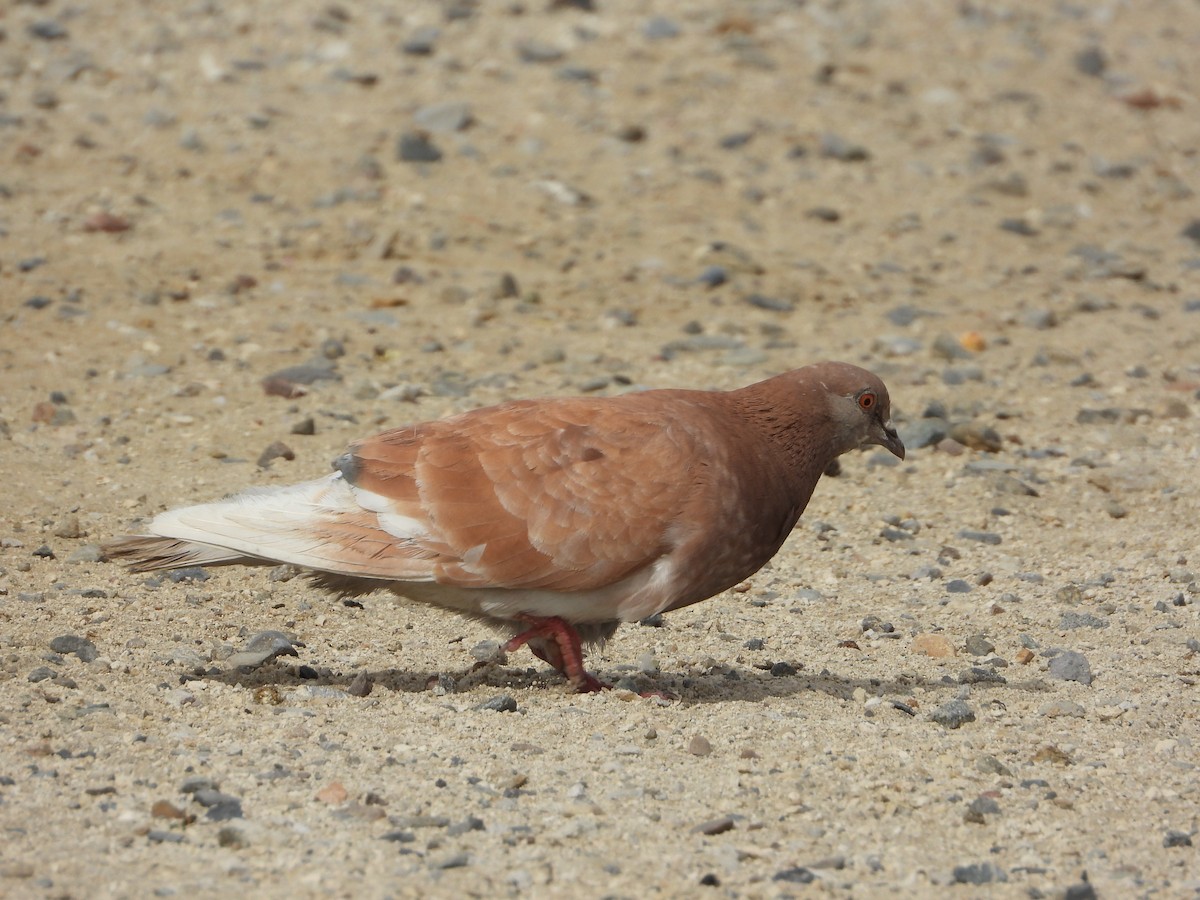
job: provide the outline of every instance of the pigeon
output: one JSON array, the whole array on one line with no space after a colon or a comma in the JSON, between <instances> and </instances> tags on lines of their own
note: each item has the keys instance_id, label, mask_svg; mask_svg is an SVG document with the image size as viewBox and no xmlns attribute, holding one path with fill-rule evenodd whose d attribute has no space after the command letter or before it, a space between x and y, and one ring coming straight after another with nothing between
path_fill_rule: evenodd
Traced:
<instances>
[{"instance_id":1,"label":"pigeon","mask_svg":"<svg viewBox=\"0 0 1200 900\"><path fill-rule=\"evenodd\" d=\"M494 624L512 636L503 650L529 649L582 693L609 687L585 670L583 647L605 643L620 625L703 601L749 578L776 554L800 518L822 474L845 452L878 444L903 460L906 450L891 422L889 392L876 374L847 363L826 360L731 391L672 389L638 391L610 397L567 397L517 400L397 428L352 444L326 477L286 486L253 488L219 501L165 511L147 523L148 534L118 537L104 544L107 557L143 571L199 566L290 564L304 569L316 585L346 597L382 590Z\"/></svg>"}]
</instances>

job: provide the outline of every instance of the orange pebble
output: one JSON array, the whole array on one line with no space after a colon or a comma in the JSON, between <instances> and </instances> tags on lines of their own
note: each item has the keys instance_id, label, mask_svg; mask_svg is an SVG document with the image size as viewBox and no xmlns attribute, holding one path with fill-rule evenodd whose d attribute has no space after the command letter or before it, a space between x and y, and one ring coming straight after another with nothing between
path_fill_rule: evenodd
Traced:
<instances>
[{"instance_id":1,"label":"orange pebble","mask_svg":"<svg viewBox=\"0 0 1200 900\"><path fill-rule=\"evenodd\" d=\"M964 348L973 352L979 352L986 349L987 344L986 340L982 334L976 331L969 331L959 335L959 342Z\"/></svg>"}]
</instances>

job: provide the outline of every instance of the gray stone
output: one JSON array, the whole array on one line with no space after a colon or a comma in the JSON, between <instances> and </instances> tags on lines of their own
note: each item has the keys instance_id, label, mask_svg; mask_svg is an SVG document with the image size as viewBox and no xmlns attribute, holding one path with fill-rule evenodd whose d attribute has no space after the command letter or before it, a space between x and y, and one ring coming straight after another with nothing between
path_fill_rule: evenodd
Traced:
<instances>
[{"instance_id":1,"label":"gray stone","mask_svg":"<svg viewBox=\"0 0 1200 900\"><path fill-rule=\"evenodd\" d=\"M97 648L91 640L74 635L62 635L51 640L49 645L52 650L61 654L75 654L77 658L86 663L95 660L98 656Z\"/></svg>"},{"instance_id":2,"label":"gray stone","mask_svg":"<svg viewBox=\"0 0 1200 900\"><path fill-rule=\"evenodd\" d=\"M858 162L870 160L870 153L863 145L852 143L836 134L827 132L820 135L819 148L820 156L846 162Z\"/></svg>"},{"instance_id":3,"label":"gray stone","mask_svg":"<svg viewBox=\"0 0 1200 900\"><path fill-rule=\"evenodd\" d=\"M1095 45L1083 49L1075 54L1074 63L1076 70L1083 74L1093 77L1101 77L1107 69L1107 57L1103 50Z\"/></svg>"},{"instance_id":4,"label":"gray stone","mask_svg":"<svg viewBox=\"0 0 1200 900\"><path fill-rule=\"evenodd\" d=\"M474 121L471 106L468 102L448 101L422 107L413 114L413 122L417 127L429 132L446 134L466 129Z\"/></svg>"},{"instance_id":5,"label":"gray stone","mask_svg":"<svg viewBox=\"0 0 1200 900\"><path fill-rule=\"evenodd\" d=\"M958 531L958 536L962 538L990 545L998 545L1002 543L1002 537L994 533L966 529Z\"/></svg>"},{"instance_id":6,"label":"gray stone","mask_svg":"<svg viewBox=\"0 0 1200 900\"><path fill-rule=\"evenodd\" d=\"M965 648L968 653L973 656L986 656L995 650L995 645L988 640L983 634L972 634L965 640Z\"/></svg>"},{"instance_id":7,"label":"gray stone","mask_svg":"<svg viewBox=\"0 0 1200 900\"><path fill-rule=\"evenodd\" d=\"M280 631L268 630L255 635L242 650L231 655L227 661L229 666L235 668L255 668L281 655L298 656L298 652L292 640Z\"/></svg>"},{"instance_id":8,"label":"gray stone","mask_svg":"<svg viewBox=\"0 0 1200 900\"><path fill-rule=\"evenodd\" d=\"M509 695L503 694L492 698L474 707L479 710L488 710L500 712L515 712L518 708L516 700Z\"/></svg>"},{"instance_id":9,"label":"gray stone","mask_svg":"<svg viewBox=\"0 0 1200 900\"><path fill-rule=\"evenodd\" d=\"M1093 677L1089 662L1084 655L1076 651L1065 651L1050 660L1048 668L1050 677L1060 680L1077 682L1088 686L1092 683Z\"/></svg>"},{"instance_id":10,"label":"gray stone","mask_svg":"<svg viewBox=\"0 0 1200 900\"><path fill-rule=\"evenodd\" d=\"M443 157L443 153L430 139L426 134L414 132L405 132L398 138L396 146L396 157L399 161L419 163L431 163L440 161Z\"/></svg>"},{"instance_id":11,"label":"gray stone","mask_svg":"<svg viewBox=\"0 0 1200 900\"><path fill-rule=\"evenodd\" d=\"M1109 621L1087 613L1070 611L1062 614L1059 625L1060 630L1072 630L1082 628L1109 628Z\"/></svg>"},{"instance_id":12,"label":"gray stone","mask_svg":"<svg viewBox=\"0 0 1200 900\"><path fill-rule=\"evenodd\" d=\"M1168 830L1163 839L1163 848L1188 847L1193 846L1191 835L1187 832L1176 830Z\"/></svg>"},{"instance_id":13,"label":"gray stone","mask_svg":"<svg viewBox=\"0 0 1200 900\"><path fill-rule=\"evenodd\" d=\"M945 420L937 418L923 418L900 426L899 431L901 439L908 450L918 449L935 445L947 437L948 433L948 424Z\"/></svg>"},{"instance_id":14,"label":"gray stone","mask_svg":"<svg viewBox=\"0 0 1200 900\"><path fill-rule=\"evenodd\" d=\"M953 881L958 884L982 885L997 882L1007 882L1008 878L1007 873L990 862L955 866L952 873Z\"/></svg>"},{"instance_id":15,"label":"gray stone","mask_svg":"<svg viewBox=\"0 0 1200 900\"><path fill-rule=\"evenodd\" d=\"M677 37L681 34L681 29L674 21L662 16L654 16L646 21L642 28L642 35L649 40L665 40Z\"/></svg>"},{"instance_id":16,"label":"gray stone","mask_svg":"<svg viewBox=\"0 0 1200 900\"><path fill-rule=\"evenodd\" d=\"M960 672L958 679L960 684L1007 684L1007 679L994 671L980 666L974 666Z\"/></svg>"},{"instance_id":17,"label":"gray stone","mask_svg":"<svg viewBox=\"0 0 1200 900\"><path fill-rule=\"evenodd\" d=\"M965 701L960 699L955 699L938 707L931 715L933 721L949 729L956 729L967 723L975 721L976 717L973 711Z\"/></svg>"}]
</instances>

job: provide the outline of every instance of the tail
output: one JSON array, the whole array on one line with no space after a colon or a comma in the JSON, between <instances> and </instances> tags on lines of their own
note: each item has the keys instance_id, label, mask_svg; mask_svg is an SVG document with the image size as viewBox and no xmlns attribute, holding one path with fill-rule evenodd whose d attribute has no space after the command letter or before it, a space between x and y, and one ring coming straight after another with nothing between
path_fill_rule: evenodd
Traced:
<instances>
[{"instance_id":1,"label":"tail","mask_svg":"<svg viewBox=\"0 0 1200 900\"><path fill-rule=\"evenodd\" d=\"M281 488L252 489L212 503L180 508L161 513L146 526L150 534L118 537L101 544L107 557L140 572L205 565L269 565L287 562L323 569L322 562L329 562L321 551L321 523L345 511L352 499L339 474Z\"/></svg>"},{"instance_id":2,"label":"tail","mask_svg":"<svg viewBox=\"0 0 1200 900\"><path fill-rule=\"evenodd\" d=\"M211 544L150 535L131 535L112 539L102 543L102 550L107 558L128 565L131 571L141 572L192 567L236 564L251 565L269 564L267 560L236 553L227 548Z\"/></svg>"},{"instance_id":3,"label":"tail","mask_svg":"<svg viewBox=\"0 0 1200 900\"><path fill-rule=\"evenodd\" d=\"M327 583L341 591L350 583L359 591L363 579L424 582L433 580L436 552L425 547L412 535L383 528L378 512L363 505L354 487L348 484L339 471L321 479L282 487L252 489L216 502L167 511L155 517L147 526L149 534L118 537L101 546L109 558L127 564L136 572L206 565L269 565L288 563L333 576ZM424 526L412 519L392 516L420 531ZM376 506L384 498L369 495Z\"/></svg>"}]
</instances>

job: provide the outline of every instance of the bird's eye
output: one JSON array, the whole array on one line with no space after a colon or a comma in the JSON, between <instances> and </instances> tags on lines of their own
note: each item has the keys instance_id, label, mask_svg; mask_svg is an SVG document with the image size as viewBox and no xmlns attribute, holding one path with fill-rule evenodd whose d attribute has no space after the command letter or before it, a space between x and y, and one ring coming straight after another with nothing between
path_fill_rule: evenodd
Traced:
<instances>
[{"instance_id":1,"label":"bird's eye","mask_svg":"<svg viewBox=\"0 0 1200 900\"><path fill-rule=\"evenodd\" d=\"M871 410L875 407L877 400L876 395L870 391L866 391L858 396L858 403L861 409L865 411Z\"/></svg>"}]
</instances>

